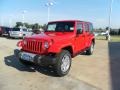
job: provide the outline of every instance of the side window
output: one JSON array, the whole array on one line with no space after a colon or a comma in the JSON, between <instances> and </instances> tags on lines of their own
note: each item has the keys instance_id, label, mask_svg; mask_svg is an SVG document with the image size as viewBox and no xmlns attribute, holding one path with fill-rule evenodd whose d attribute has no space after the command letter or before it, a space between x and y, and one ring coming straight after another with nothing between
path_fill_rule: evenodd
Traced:
<instances>
[{"instance_id":1,"label":"side window","mask_svg":"<svg viewBox=\"0 0 120 90\"><path fill-rule=\"evenodd\" d=\"M91 24L89 24L89 29L92 34L93 32L93 25Z\"/></svg>"},{"instance_id":2,"label":"side window","mask_svg":"<svg viewBox=\"0 0 120 90\"><path fill-rule=\"evenodd\" d=\"M24 32L27 32L27 29L23 29Z\"/></svg>"},{"instance_id":3,"label":"side window","mask_svg":"<svg viewBox=\"0 0 120 90\"><path fill-rule=\"evenodd\" d=\"M83 28L81 23L78 23L77 26L77 30L82 30L83 32Z\"/></svg>"},{"instance_id":4,"label":"side window","mask_svg":"<svg viewBox=\"0 0 120 90\"><path fill-rule=\"evenodd\" d=\"M86 22L84 25L85 27L85 31L88 32L89 32L89 26Z\"/></svg>"}]
</instances>

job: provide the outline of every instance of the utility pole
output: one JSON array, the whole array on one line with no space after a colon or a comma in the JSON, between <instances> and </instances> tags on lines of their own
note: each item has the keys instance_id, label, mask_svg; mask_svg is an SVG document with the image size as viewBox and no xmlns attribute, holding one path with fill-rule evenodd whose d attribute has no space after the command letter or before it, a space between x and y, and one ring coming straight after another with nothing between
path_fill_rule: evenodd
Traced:
<instances>
[{"instance_id":1,"label":"utility pole","mask_svg":"<svg viewBox=\"0 0 120 90\"><path fill-rule=\"evenodd\" d=\"M108 28L106 38L109 42L110 40L110 34L111 24L111 20L112 8L113 0L110 0L109 11L109 15Z\"/></svg>"}]
</instances>

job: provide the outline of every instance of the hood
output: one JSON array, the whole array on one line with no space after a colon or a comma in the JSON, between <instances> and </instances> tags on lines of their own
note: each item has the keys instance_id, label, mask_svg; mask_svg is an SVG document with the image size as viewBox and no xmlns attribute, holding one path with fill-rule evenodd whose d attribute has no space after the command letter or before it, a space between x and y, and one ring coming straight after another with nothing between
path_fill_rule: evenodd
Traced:
<instances>
[{"instance_id":1,"label":"hood","mask_svg":"<svg viewBox=\"0 0 120 90\"><path fill-rule=\"evenodd\" d=\"M73 32L63 32L65 33L61 32L46 32L44 33L38 34L27 37L25 38L38 39L42 40L40 39L45 40L51 40L58 41L67 39L73 37L74 33L73 35Z\"/></svg>"}]
</instances>

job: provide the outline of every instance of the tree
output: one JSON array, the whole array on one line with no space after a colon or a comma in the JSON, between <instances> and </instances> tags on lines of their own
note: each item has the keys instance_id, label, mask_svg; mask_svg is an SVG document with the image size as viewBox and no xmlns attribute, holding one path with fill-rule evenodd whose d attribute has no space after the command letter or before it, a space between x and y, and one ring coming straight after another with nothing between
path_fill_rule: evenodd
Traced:
<instances>
[{"instance_id":1,"label":"tree","mask_svg":"<svg viewBox=\"0 0 120 90\"><path fill-rule=\"evenodd\" d=\"M102 28L99 28L100 31L102 31Z\"/></svg>"},{"instance_id":2,"label":"tree","mask_svg":"<svg viewBox=\"0 0 120 90\"><path fill-rule=\"evenodd\" d=\"M23 23L21 22L16 22L16 23L15 27L20 28L18 27L23 26Z\"/></svg>"},{"instance_id":3,"label":"tree","mask_svg":"<svg viewBox=\"0 0 120 90\"><path fill-rule=\"evenodd\" d=\"M46 30L47 25L45 23L42 27L43 30Z\"/></svg>"},{"instance_id":4,"label":"tree","mask_svg":"<svg viewBox=\"0 0 120 90\"><path fill-rule=\"evenodd\" d=\"M30 28L30 25L28 23L24 23L24 24L26 28Z\"/></svg>"},{"instance_id":5,"label":"tree","mask_svg":"<svg viewBox=\"0 0 120 90\"><path fill-rule=\"evenodd\" d=\"M120 29L118 29L118 35L120 35Z\"/></svg>"},{"instance_id":6,"label":"tree","mask_svg":"<svg viewBox=\"0 0 120 90\"><path fill-rule=\"evenodd\" d=\"M32 29L40 29L39 25L40 24L37 23L33 24Z\"/></svg>"},{"instance_id":7,"label":"tree","mask_svg":"<svg viewBox=\"0 0 120 90\"><path fill-rule=\"evenodd\" d=\"M36 29L41 29L39 28L44 29L45 29L47 25L46 24L42 25L37 24L39 23L32 24L19 22L16 22L16 23L15 27L18 28L21 26L21 27L24 26L27 28Z\"/></svg>"}]
</instances>

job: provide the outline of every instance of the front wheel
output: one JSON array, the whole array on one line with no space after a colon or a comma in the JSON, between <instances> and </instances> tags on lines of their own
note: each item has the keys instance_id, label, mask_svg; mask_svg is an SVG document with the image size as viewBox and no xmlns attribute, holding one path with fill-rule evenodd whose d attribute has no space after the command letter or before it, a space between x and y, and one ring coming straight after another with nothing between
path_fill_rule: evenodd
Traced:
<instances>
[{"instance_id":1,"label":"front wheel","mask_svg":"<svg viewBox=\"0 0 120 90\"><path fill-rule=\"evenodd\" d=\"M68 74L69 71L71 66L71 53L70 55L69 51L65 50L63 50L57 55L56 59L57 57L57 64L54 66L56 66L55 69L56 67L56 71L58 75L59 76L66 76L64 75Z\"/></svg>"}]
</instances>

